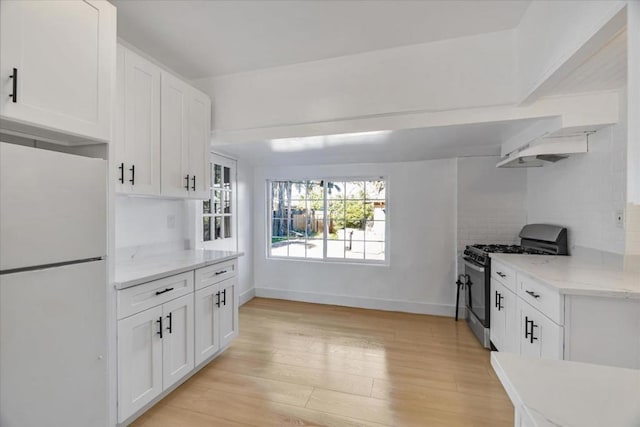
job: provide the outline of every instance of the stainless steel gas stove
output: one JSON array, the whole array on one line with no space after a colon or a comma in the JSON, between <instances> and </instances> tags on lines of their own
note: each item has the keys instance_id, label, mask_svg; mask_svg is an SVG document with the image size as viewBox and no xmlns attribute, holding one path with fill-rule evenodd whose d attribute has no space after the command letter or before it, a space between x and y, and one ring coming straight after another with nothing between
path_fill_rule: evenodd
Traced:
<instances>
[{"instance_id":1,"label":"stainless steel gas stove","mask_svg":"<svg viewBox=\"0 0 640 427\"><path fill-rule=\"evenodd\" d=\"M490 292L491 260L489 253L505 253L535 255L568 255L566 228L558 226L543 224L530 224L523 227L519 235L521 241L521 245L476 244L465 247L463 259L465 266L465 274L461 275L457 283L459 288L463 287L467 289L466 296L467 320L471 329L485 347L490 348L489 332L490 324Z\"/></svg>"}]
</instances>

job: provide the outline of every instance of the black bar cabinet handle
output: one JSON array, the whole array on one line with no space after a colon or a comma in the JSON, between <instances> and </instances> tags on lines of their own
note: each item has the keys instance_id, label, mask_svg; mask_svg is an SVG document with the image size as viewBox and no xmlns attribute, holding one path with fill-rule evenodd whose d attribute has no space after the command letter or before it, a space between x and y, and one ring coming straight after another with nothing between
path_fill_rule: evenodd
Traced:
<instances>
[{"instance_id":1,"label":"black bar cabinet handle","mask_svg":"<svg viewBox=\"0 0 640 427\"><path fill-rule=\"evenodd\" d=\"M121 163L119 167L118 168L120 171L120 176L118 180L119 182L123 184L124 182L124 163Z\"/></svg>"},{"instance_id":2,"label":"black bar cabinet handle","mask_svg":"<svg viewBox=\"0 0 640 427\"><path fill-rule=\"evenodd\" d=\"M131 179L128 181L133 185L135 185L135 165L132 165L130 169L129 170L131 173Z\"/></svg>"},{"instance_id":3,"label":"black bar cabinet handle","mask_svg":"<svg viewBox=\"0 0 640 427\"><path fill-rule=\"evenodd\" d=\"M8 96L13 99L12 100L13 103L17 103L18 87L18 72L17 68L13 68L13 73L8 77L13 80L12 83L12 88L13 92Z\"/></svg>"},{"instance_id":4,"label":"black bar cabinet handle","mask_svg":"<svg viewBox=\"0 0 640 427\"><path fill-rule=\"evenodd\" d=\"M161 340L163 337L163 331L162 320L162 316L160 316L156 323L159 323L159 331L156 333L160 336Z\"/></svg>"},{"instance_id":5,"label":"black bar cabinet handle","mask_svg":"<svg viewBox=\"0 0 640 427\"><path fill-rule=\"evenodd\" d=\"M540 295L535 293L535 292L527 290L525 292L531 296L536 299L540 298Z\"/></svg>"},{"instance_id":6,"label":"black bar cabinet handle","mask_svg":"<svg viewBox=\"0 0 640 427\"><path fill-rule=\"evenodd\" d=\"M525 339L527 339L528 338L530 333L529 330L529 321L527 316L525 316Z\"/></svg>"},{"instance_id":7,"label":"black bar cabinet handle","mask_svg":"<svg viewBox=\"0 0 640 427\"><path fill-rule=\"evenodd\" d=\"M216 306L219 307L220 307L220 292L217 292L216 295L217 299L216 300Z\"/></svg>"},{"instance_id":8,"label":"black bar cabinet handle","mask_svg":"<svg viewBox=\"0 0 640 427\"><path fill-rule=\"evenodd\" d=\"M500 311L505 308L504 307L502 304L502 300L505 298L500 294L499 293L498 306L498 310Z\"/></svg>"},{"instance_id":9,"label":"black bar cabinet handle","mask_svg":"<svg viewBox=\"0 0 640 427\"><path fill-rule=\"evenodd\" d=\"M532 343L539 338L535 337L534 336L534 328L539 327L532 321L530 321L531 323L530 339L530 343L534 344Z\"/></svg>"},{"instance_id":10,"label":"black bar cabinet handle","mask_svg":"<svg viewBox=\"0 0 640 427\"><path fill-rule=\"evenodd\" d=\"M226 306L226 290L225 288L222 292L223 299L222 300L222 304Z\"/></svg>"},{"instance_id":11,"label":"black bar cabinet handle","mask_svg":"<svg viewBox=\"0 0 640 427\"><path fill-rule=\"evenodd\" d=\"M192 178L193 183L192 188L193 191L196 191L196 177L195 174Z\"/></svg>"},{"instance_id":12,"label":"black bar cabinet handle","mask_svg":"<svg viewBox=\"0 0 640 427\"><path fill-rule=\"evenodd\" d=\"M222 271L215 272L215 274L216 276L222 274L227 273L227 270L220 270Z\"/></svg>"},{"instance_id":13,"label":"black bar cabinet handle","mask_svg":"<svg viewBox=\"0 0 640 427\"><path fill-rule=\"evenodd\" d=\"M171 335L172 331L172 314L171 311L167 317L169 321L169 324L167 329Z\"/></svg>"},{"instance_id":14,"label":"black bar cabinet handle","mask_svg":"<svg viewBox=\"0 0 640 427\"><path fill-rule=\"evenodd\" d=\"M190 176L188 173L185 178L186 182L186 184L184 188L188 191L189 191L189 184Z\"/></svg>"},{"instance_id":15,"label":"black bar cabinet handle","mask_svg":"<svg viewBox=\"0 0 640 427\"><path fill-rule=\"evenodd\" d=\"M495 291L495 303L494 305L497 309L499 306L498 299L498 295L499 295L497 291Z\"/></svg>"},{"instance_id":16,"label":"black bar cabinet handle","mask_svg":"<svg viewBox=\"0 0 640 427\"><path fill-rule=\"evenodd\" d=\"M505 278L506 276L507 275L499 271L496 272L500 277Z\"/></svg>"},{"instance_id":17,"label":"black bar cabinet handle","mask_svg":"<svg viewBox=\"0 0 640 427\"><path fill-rule=\"evenodd\" d=\"M160 295L173 290L175 288L171 287L173 288L167 288L161 291L156 291L155 295Z\"/></svg>"}]
</instances>

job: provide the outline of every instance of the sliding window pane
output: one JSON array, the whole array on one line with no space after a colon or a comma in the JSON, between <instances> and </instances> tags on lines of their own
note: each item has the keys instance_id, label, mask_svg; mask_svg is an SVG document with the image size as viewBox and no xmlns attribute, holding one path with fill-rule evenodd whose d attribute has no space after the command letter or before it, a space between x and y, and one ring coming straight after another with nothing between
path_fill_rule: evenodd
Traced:
<instances>
[{"instance_id":1,"label":"sliding window pane","mask_svg":"<svg viewBox=\"0 0 640 427\"><path fill-rule=\"evenodd\" d=\"M224 213L228 214L232 212L231 205L231 200L232 196L231 192L227 191L223 191L222 194L223 198L222 203L223 213Z\"/></svg>"},{"instance_id":2,"label":"sliding window pane","mask_svg":"<svg viewBox=\"0 0 640 427\"><path fill-rule=\"evenodd\" d=\"M222 204L221 197L221 191L214 191L213 206L213 213L218 214L222 213L222 207L221 202Z\"/></svg>"},{"instance_id":3,"label":"sliding window pane","mask_svg":"<svg viewBox=\"0 0 640 427\"><path fill-rule=\"evenodd\" d=\"M385 241L366 241L365 244L365 259L370 260L385 260Z\"/></svg>"},{"instance_id":4,"label":"sliding window pane","mask_svg":"<svg viewBox=\"0 0 640 427\"><path fill-rule=\"evenodd\" d=\"M345 182L333 181L328 181L327 184L327 198L331 200L340 200L345 198Z\"/></svg>"},{"instance_id":5,"label":"sliding window pane","mask_svg":"<svg viewBox=\"0 0 640 427\"><path fill-rule=\"evenodd\" d=\"M340 259L344 258L345 250L345 242L342 240L327 240L327 258L336 258Z\"/></svg>"},{"instance_id":6,"label":"sliding window pane","mask_svg":"<svg viewBox=\"0 0 640 427\"><path fill-rule=\"evenodd\" d=\"M203 214L210 214L211 212L211 200L205 200L203 203Z\"/></svg>"},{"instance_id":7,"label":"sliding window pane","mask_svg":"<svg viewBox=\"0 0 640 427\"><path fill-rule=\"evenodd\" d=\"M346 199L359 199L361 200L365 198L365 186L363 181L347 181L346 184Z\"/></svg>"},{"instance_id":8,"label":"sliding window pane","mask_svg":"<svg viewBox=\"0 0 640 427\"><path fill-rule=\"evenodd\" d=\"M385 221L367 221L365 228L365 240L370 241L384 241L385 239L386 225Z\"/></svg>"},{"instance_id":9,"label":"sliding window pane","mask_svg":"<svg viewBox=\"0 0 640 427\"><path fill-rule=\"evenodd\" d=\"M306 241L306 246L307 250L306 251L306 257L313 259L322 259L324 255L324 241L321 239L311 239Z\"/></svg>"},{"instance_id":10,"label":"sliding window pane","mask_svg":"<svg viewBox=\"0 0 640 427\"><path fill-rule=\"evenodd\" d=\"M365 189L366 199L371 200L385 200L385 180L372 180L365 182Z\"/></svg>"},{"instance_id":11,"label":"sliding window pane","mask_svg":"<svg viewBox=\"0 0 640 427\"><path fill-rule=\"evenodd\" d=\"M359 240L352 240L346 242L345 249L345 259L364 259L364 253L365 249L364 242Z\"/></svg>"}]
</instances>

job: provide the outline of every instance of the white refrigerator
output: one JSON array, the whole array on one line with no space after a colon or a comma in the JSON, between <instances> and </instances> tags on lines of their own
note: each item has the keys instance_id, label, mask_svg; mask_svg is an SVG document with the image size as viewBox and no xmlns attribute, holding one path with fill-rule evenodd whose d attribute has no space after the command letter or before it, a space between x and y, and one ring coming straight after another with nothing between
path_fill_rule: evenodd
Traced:
<instances>
[{"instance_id":1,"label":"white refrigerator","mask_svg":"<svg viewBox=\"0 0 640 427\"><path fill-rule=\"evenodd\" d=\"M107 401L106 246L106 161L6 143L0 143L0 425L4 427L36 427L47 426L82 427L105 426L107 422Z\"/></svg>"}]
</instances>

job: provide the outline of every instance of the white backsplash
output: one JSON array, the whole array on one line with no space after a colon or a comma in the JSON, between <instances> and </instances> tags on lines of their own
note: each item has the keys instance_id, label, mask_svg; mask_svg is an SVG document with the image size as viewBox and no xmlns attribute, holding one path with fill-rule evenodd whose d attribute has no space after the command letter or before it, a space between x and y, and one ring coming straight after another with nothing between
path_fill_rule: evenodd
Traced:
<instances>
[{"instance_id":1,"label":"white backsplash","mask_svg":"<svg viewBox=\"0 0 640 427\"><path fill-rule=\"evenodd\" d=\"M533 223L550 223L568 227L569 247L580 246L620 254L625 254L625 230L616 224L616 213L625 209L626 170L626 125L623 123L600 130L589 137L589 153L576 155L548 166L528 169L527 185L528 189L527 205L528 211L528 222Z\"/></svg>"},{"instance_id":2,"label":"white backsplash","mask_svg":"<svg viewBox=\"0 0 640 427\"><path fill-rule=\"evenodd\" d=\"M115 236L116 256L129 258L138 255L151 255L174 250L185 249L187 244L187 205L188 201L165 199L117 196L115 208Z\"/></svg>"},{"instance_id":3,"label":"white backsplash","mask_svg":"<svg viewBox=\"0 0 640 427\"><path fill-rule=\"evenodd\" d=\"M499 157L458 158L457 211L458 224L457 229L457 243L458 251L463 250L466 245L478 243L513 244L519 243L519 231L527 223L526 200L526 172L521 169L508 169L495 167Z\"/></svg>"}]
</instances>

